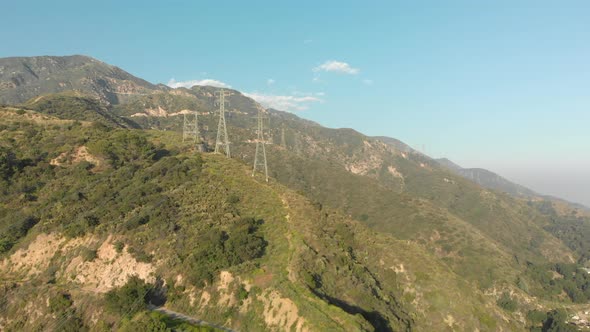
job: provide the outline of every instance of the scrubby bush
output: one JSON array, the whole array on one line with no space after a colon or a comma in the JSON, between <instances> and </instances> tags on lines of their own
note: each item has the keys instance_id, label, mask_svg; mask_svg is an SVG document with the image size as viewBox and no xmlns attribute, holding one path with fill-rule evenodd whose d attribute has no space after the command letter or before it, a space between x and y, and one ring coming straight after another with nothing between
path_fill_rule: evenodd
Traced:
<instances>
[{"instance_id":1,"label":"scrubby bush","mask_svg":"<svg viewBox=\"0 0 590 332\"><path fill-rule=\"evenodd\" d=\"M61 293L57 295L49 298L49 306L50 312L55 313L60 313L71 307L73 303L70 294L66 293Z\"/></svg>"},{"instance_id":2,"label":"scrubby bush","mask_svg":"<svg viewBox=\"0 0 590 332\"><path fill-rule=\"evenodd\" d=\"M125 245L124 243L120 241L116 241L114 244L115 251L118 253L122 253L123 249L124 249Z\"/></svg>"},{"instance_id":3,"label":"scrubby bush","mask_svg":"<svg viewBox=\"0 0 590 332\"><path fill-rule=\"evenodd\" d=\"M145 312L140 314L132 320L126 320L119 330L119 331L124 332L142 332L146 331L153 332L171 332L172 330L168 328L163 315L157 312L149 313Z\"/></svg>"},{"instance_id":4,"label":"scrubby bush","mask_svg":"<svg viewBox=\"0 0 590 332\"><path fill-rule=\"evenodd\" d=\"M14 153L7 148L0 146L0 178L6 181L15 173L17 166L18 162Z\"/></svg>"},{"instance_id":5,"label":"scrubby bush","mask_svg":"<svg viewBox=\"0 0 590 332\"><path fill-rule=\"evenodd\" d=\"M516 310L518 306L517 302L511 298L510 294L508 292L504 292L501 297L497 300L497 305L507 311L512 312Z\"/></svg>"},{"instance_id":6,"label":"scrubby bush","mask_svg":"<svg viewBox=\"0 0 590 332\"><path fill-rule=\"evenodd\" d=\"M211 229L200 237L197 241L203 244L185 260L189 271L189 278L194 284L201 285L206 282L211 283L215 273L224 268L243 263L260 257L264 254L267 243L262 236L258 234L258 229L261 222L251 218L242 218L232 228L230 232L227 232L216 229Z\"/></svg>"},{"instance_id":7,"label":"scrubby bush","mask_svg":"<svg viewBox=\"0 0 590 332\"><path fill-rule=\"evenodd\" d=\"M118 168L130 163L134 163L142 161L154 160L157 149L152 143L148 141L145 135L137 132L126 130L117 130L111 135L100 140L89 143L89 147L94 152L107 158L112 167Z\"/></svg>"},{"instance_id":8,"label":"scrubby bush","mask_svg":"<svg viewBox=\"0 0 590 332\"><path fill-rule=\"evenodd\" d=\"M148 263L152 262L153 258L153 256L149 254L147 254L144 250L133 247L130 247L126 250L139 262Z\"/></svg>"},{"instance_id":9,"label":"scrubby bush","mask_svg":"<svg viewBox=\"0 0 590 332\"><path fill-rule=\"evenodd\" d=\"M94 261L97 257L97 251L89 248L84 247L81 252L81 256L84 261L85 262L89 262Z\"/></svg>"},{"instance_id":10,"label":"scrubby bush","mask_svg":"<svg viewBox=\"0 0 590 332\"><path fill-rule=\"evenodd\" d=\"M584 303L590 300L590 276L587 272L583 270L579 264L558 263L556 264L546 264L540 265L528 264L527 274L536 282L541 286L536 292L538 296L558 298L561 294L565 292L573 303ZM561 278L553 278L554 273L558 273Z\"/></svg>"},{"instance_id":11,"label":"scrubby bush","mask_svg":"<svg viewBox=\"0 0 590 332\"><path fill-rule=\"evenodd\" d=\"M38 217L24 215L17 211L16 213L8 215L1 219L0 220L0 254L9 251L19 239L25 236L32 227L36 225L39 221Z\"/></svg>"},{"instance_id":12,"label":"scrubby bush","mask_svg":"<svg viewBox=\"0 0 590 332\"><path fill-rule=\"evenodd\" d=\"M148 284L143 280L136 276L131 276L125 285L119 288L114 289L106 293L105 296L106 303L108 308L115 313L122 315L132 316L136 313L147 308L151 296L150 292L153 290L153 286Z\"/></svg>"},{"instance_id":13,"label":"scrubby bush","mask_svg":"<svg viewBox=\"0 0 590 332\"><path fill-rule=\"evenodd\" d=\"M578 330L578 329L571 325L566 322L568 317L566 312L562 309L556 309L547 313L547 319L543 323L541 331L546 332L574 332Z\"/></svg>"}]
</instances>

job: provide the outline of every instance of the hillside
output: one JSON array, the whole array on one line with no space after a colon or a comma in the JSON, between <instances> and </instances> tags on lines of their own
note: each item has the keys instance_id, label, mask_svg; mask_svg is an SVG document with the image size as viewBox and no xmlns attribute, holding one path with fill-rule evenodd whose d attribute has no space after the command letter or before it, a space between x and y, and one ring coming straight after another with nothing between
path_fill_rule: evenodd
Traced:
<instances>
[{"instance_id":1,"label":"hillside","mask_svg":"<svg viewBox=\"0 0 590 332\"><path fill-rule=\"evenodd\" d=\"M150 94L132 94L109 105L81 91L36 96L23 105L3 108L0 114L0 253L4 260L0 265L6 301L0 304L0 325L9 329L53 329L63 323L87 327L102 319L108 329L133 330L133 324L179 324L145 311L148 300L185 314L238 330L360 330L364 331L525 330L564 315L550 310L565 308L571 313L590 310L590 275L577 272L590 264L590 215L574 206L541 198L515 197L497 190L487 189L471 179L434 160L393 138L366 136L352 129L329 129L290 113L269 109L266 134L270 142L267 148L271 178L269 185L250 176L254 150L254 115L263 107L234 89L230 93L227 118L234 159L198 152L188 143L182 143L182 114L198 110L201 135L209 147L214 146L217 124L214 87L151 90ZM22 309L37 314L27 322L15 318ZM65 306L36 305L55 301Z\"/></svg>"},{"instance_id":2,"label":"hillside","mask_svg":"<svg viewBox=\"0 0 590 332\"><path fill-rule=\"evenodd\" d=\"M287 186L303 192L319 202L341 210L381 230L397 231L396 236L401 236L405 218L422 216L425 206L434 211L438 218L445 219L448 212L478 232L482 231L494 241L499 241L513 250L531 259L543 257L551 259L568 255L555 255L549 252L541 253L546 246L560 248L559 242L542 230L543 222L542 216L538 216L538 223L532 222L530 216L536 214L519 201L485 190L442 169L431 159L419 153L398 149L349 129L327 129L284 112L270 111L270 138L274 144L270 146L269 155L272 175ZM230 100L230 114L228 122L232 128L231 132L233 149L243 160L251 160L254 146L246 142L253 137L253 116L259 107L255 102L235 91ZM211 147L214 143L214 137L216 125L213 104L213 93L199 94L204 88L196 87L185 91L202 104L197 108L202 115L199 119L203 125L203 136ZM180 131L179 108L168 110L162 105L162 114L156 118L160 129ZM413 230L403 237L413 238L420 237L414 232L422 227L434 231L423 223L417 223ZM539 247L532 248L521 239L542 238ZM412 206L394 204L401 201L417 201ZM281 146L282 129L286 146ZM432 234L422 234L428 239ZM135 109L134 115L142 110ZM419 203L416 198L424 199Z\"/></svg>"},{"instance_id":3,"label":"hillside","mask_svg":"<svg viewBox=\"0 0 590 332\"><path fill-rule=\"evenodd\" d=\"M135 95L148 94L159 88L144 80L138 78L116 67L86 56L75 55L61 57L49 56L0 58L0 104L20 104L40 95L75 90L87 94L98 99L104 104L116 104L125 100L130 96Z\"/></svg>"},{"instance_id":4,"label":"hillside","mask_svg":"<svg viewBox=\"0 0 590 332\"><path fill-rule=\"evenodd\" d=\"M178 133L117 130L48 117L41 119L29 110L23 114L11 109L2 111L2 146L19 152L12 157L11 171L4 174L0 210L4 258L0 266L3 282L2 325L4 330L86 328L98 320L107 328L130 328L149 320L137 305L125 305L118 290L139 285L131 276L135 274L149 285L146 289L150 301L164 301L166 307L240 330L363 330L367 331L438 330L445 328L492 330L513 328L519 324L503 322L504 311L495 305L495 297L485 295L452 271L420 245L375 232L332 209L322 207L277 183L265 184L250 176L248 166L216 155L193 154L181 146L158 143L178 141ZM74 157L83 147L89 153L82 159ZM14 318L23 310L28 313L26 320ZM52 162L65 153L67 162Z\"/></svg>"},{"instance_id":5,"label":"hillside","mask_svg":"<svg viewBox=\"0 0 590 332\"><path fill-rule=\"evenodd\" d=\"M39 96L32 99L21 105L22 108L36 111L40 113L63 119L97 122L112 127L138 128L140 127L132 121L115 115L104 105L98 100L78 92L69 91L59 93Z\"/></svg>"}]
</instances>

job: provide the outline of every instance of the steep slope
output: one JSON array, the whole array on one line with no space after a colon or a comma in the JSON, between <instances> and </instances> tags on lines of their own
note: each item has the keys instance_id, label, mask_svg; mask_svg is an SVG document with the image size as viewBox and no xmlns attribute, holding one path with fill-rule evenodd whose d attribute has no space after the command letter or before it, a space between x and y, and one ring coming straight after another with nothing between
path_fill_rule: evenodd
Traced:
<instances>
[{"instance_id":1,"label":"steep slope","mask_svg":"<svg viewBox=\"0 0 590 332\"><path fill-rule=\"evenodd\" d=\"M373 137L373 138L381 141L389 145L398 150L406 152L417 152L408 145L401 141L397 139L389 137L383 136L375 136L377 137Z\"/></svg>"},{"instance_id":2,"label":"steep slope","mask_svg":"<svg viewBox=\"0 0 590 332\"><path fill-rule=\"evenodd\" d=\"M520 329L524 325L495 305L496 295L486 295L453 271L422 245L378 233L332 209L321 207L276 182L268 184L251 177L248 165L216 155L186 153L175 132L146 132L101 127L6 109L2 110L0 146L16 153L10 159L9 172L2 173L0 199L0 226L3 258L0 264L3 297L0 324L3 330L83 330L99 321L105 329L127 328L161 319L148 316L138 306L144 296L176 311L240 330L353 331L392 331L411 330L428 331L449 329L491 331ZM51 159L64 152L78 150L82 143L94 158L50 167ZM125 290L143 289L126 303Z\"/></svg>"},{"instance_id":3,"label":"steep slope","mask_svg":"<svg viewBox=\"0 0 590 332\"><path fill-rule=\"evenodd\" d=\"M63 133L35 149L47 153L17 157L4 152L3 179L18 180L9 196L27 202L42 201L43 211L57 225L70 216L97 210L91 206L73 204L62 211L52 207L65 198L84 201L88 187L65 193L59 188L72 182L56 183L44 196L53 197L51 203L39 200L39 185L26 182L40 174L20 174L29 164L43 161L78 172L72 176L109 174L108 178L95 177L101 191L91 202L120 212L100 211L100 217L81 215L70 227L58 231L77 236L79 228L94 227L103 234L130 227L131 250L139 259L147 260L161 249L183 264L178 290L172 286L170 303L197 313L209 313L215 321L234 326L237 321L251 329L275 329L308 324L324 328L380 329L386 321L395 329L439 330L444 326L460 329L499 330L524 328L526 311L535 308L549 309L585 300L579 293L588 280L570 281L575 261L584 262L588 244L570 229L586 232L583 217L559 219L544 206L485 188L440 166L437 162L394 139L371 138L351 129L330 129L288 113L268 109L269 163L272 177L282 184L271 184L273 195L263 195L268 188L245 176L251 172L243 166L205 157L211 171L189 175L172 171L194 147L181 143L182 114L198 110L202 137L212 147L216 136L215 87L194 87L190 89L166 89L147 95L130 95L127 103L115 105L114 112L153 130L150 140L166 146L145 148L142 138L121 133L91 144L93 135L78 132L78 140L64 140ZM233 157L250 164L253 158L254 114L263 107L232 89L227 114ZM252 309L244 309L245 316L237 316L218 306L237 277L255 281L257 274L278 282ZM283 244L277 255L258 257L238 263L247 270L235 266L235 251L224 252L234 227L252 229L250 241L263 236L264 241ZM7 146L39 134L35 124L55 123L59 120L27 111L20 115L12 111L2 116L8 121L3 128L13 130L14 141L6 141ZM34 226L44 218L30 217L28 210L3 212L16 218L17 228L7 226L2 245L3 251L11 250L29 230L50 226ZM261 321L267 308L297 305L297 312L317 312L304 299L339 307L337 322L328 323L335 312L322 310L304 323L285 312L271 314L269 320ZM203 238L203 229L187 221L156 226L160 237L153 238L149 215L158 213L157 220L174 220L183 206L193 212L183 214L189 221L195 213L215 216L204 221L214 231ZM271 229L283 234L270 241L266 220L299 220L289 230L273 222ZM265 220L263 225L241 224L236 218L250 208L248 215ZM354 226L358 237L327 230L343 222ZM391 252L406 258L390 266L387 260L377 266L375 260ZM314 203L296 203L287 199L288 191L293 189ZM247 199L231 194L238 182L251 191ZM179 192L160 186L160 178L173 177ZM191 254L184 251L189 240L208 245ZM190 235L166 237L167 229L192 229ZM125 226L97 226L94 218L119 221ZM88 123L68 122L69 130L88 127L104 131ZM204 274L185 276L182 271L194 271L205 262ZM298 261L302 269L294 275L288 262ZM306 286L289 290L284 284L302 281ZM250 292L235 285L235 299ZM400 279L409 265L412 271L404 284ZM197 196L210 193L215 199L200 201ZM151 162L158 164L153 173L145 174L143 168L151 169ZM298 213L287 211L294 206L308 206ZM143 188L138 191L125 191L119 185ZM290 245L295 237L306 250ZM165 206L158 204L161 192L174 199L162 198ZM172 243L179 252L164 251ZM206 185L193 182L192 176L205 181ZM285 253L298 252L289 261ZM275 277L287 270L287 279ZM143 186L156 178L156 186ZM176 304L174 298L190 295ZM432 272L442 279L425 277ZM155 160L144 161L146 152ZM197 290L191 294L185 290L194 286ZM164 279L179 278L163 273ZM373 253L364 257L358 250ZM19 206L16 200L5 206ZM358 243L370 243L361 250ZM394 270L396 281L388 278ZM293 232L308 234L298 238ZM232 206L243 204L237 212ZM158 265L156 271L167 270ZM333 246L345 250L339 253Z\"/></svg>"},{"instance_id":4,"label":"steep slope","mask_svg":"<svg viewBox=\"0 0 590 332\"><path fill-rule=\"evenodd\" d=\"M513 280L525 269L524 262L573 261L576 257L557 239L543 229L551 221L522 201L491 191L485 190L473 183L451 173L429 158L402 145L400 150L379 140L372 139L350 129L329 129L287 113L271 110L269 114L271 126L268 134L273 145L268 148L272 175L284 184L305 194L323 204L343 211L381 231L387 231L399 238L422 241L433 251L446 258L456 270L485 287L491 287L494 282ZM248 143L254 136L252 117L260 106L234 90L230 102L228 121L234 155L244 160L252 160L254 145ZM203 102L195 109L201 113L202 135L211 147L214 143L216 123L214 109L214 88L195 87L183 90ZM158 118L159 129L180 130L181 120L171 112ZM482 243L482 251L473 251L472 243ZM482 261L489 265L484 268Z\"/></svg>"},{"instance_id":5,"label":"steep slope","mask_svg":"<svg viewBox=\"0 0 590 332\"><path fill-rule=\"evenodd\" d=\"M126 100L129 96L147 94L159 88L144 80L138 78L116 67L86 56L76 55L59 57L51 56L0 58L0 104L19 104L40 95L72 90L76 90L82 92L98 99L103 103L116 104Z\"/></svg>"}]
</instances>

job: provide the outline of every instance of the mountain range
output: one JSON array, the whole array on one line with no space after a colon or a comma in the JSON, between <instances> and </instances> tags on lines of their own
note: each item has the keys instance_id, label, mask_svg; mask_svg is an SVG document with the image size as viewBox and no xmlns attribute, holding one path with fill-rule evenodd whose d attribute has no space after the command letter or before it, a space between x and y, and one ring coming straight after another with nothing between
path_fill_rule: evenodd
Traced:
<instances>
[{"instance_id":1,"label":"mountain range","mask_svg":"<svg viewBox=\"0 0 590 332\"><path fill-rule=\"evenodd\" d=\"M183 115L198 112L201 139L211 151L217 135L216 88L205 86L174 89L146 82L122 70L86 56L0 59L0 102L5 104L0 113L0 179L3 183L0 199L0 268L4 301L0 307L0 327L7 330L48 329L67 325L85 329L101 319L106 329L132 330L145 323L172 327L180 322L147 311L136 303L147 302L237 330L355 331L532 330L548 325L565 326L562 310L583 314L590 295L590 281L582 271L590 256L590 214L579 207L542 196L482 169L466 170L447 160L435 160L390 137L369 137L352 129L329 129L291 113L265 108L238 91L229 89L227 120L233 158L196 151L194 144L182 140ZM266 112L270 183L250 174L255 146L255 114ZM127 295L148 287L141 302ZM33 318L23 321L17 313L26 310Z\"/></svg>"}]
</instances>

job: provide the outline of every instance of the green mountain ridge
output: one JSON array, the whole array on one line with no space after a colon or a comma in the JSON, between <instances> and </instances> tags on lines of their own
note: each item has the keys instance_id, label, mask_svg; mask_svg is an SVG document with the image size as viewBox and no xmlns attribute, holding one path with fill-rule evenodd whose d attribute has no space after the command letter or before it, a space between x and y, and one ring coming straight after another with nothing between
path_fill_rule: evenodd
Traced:
<instances>
[{"instance_id":1,"label":"green mountain ridge","mask_svg":"<svg viewBox=\"0 0 590 332\"><path fill-rule=\"evenodd\" d=\"M445 158L435 160L441 164L441 165L451 170L457 174L473 181L486 188L492 189L508 193L515 196L533 197L540 195L521 185L512 182L504 178L497 174L485 169L479 168L464 168L456 164Z\"/></svg>"},{"instance_id":2,"label":"green mountain ridge","mask_svg":"<svg viewBox=\"0 0 590 332\"><path fill-rule=\"evenodd\" d=\"M111 328L126 328L125 314L108 309L110 301L100 295L121 283L118 266L128 275L135 273L151 283L156 277L166 281L167 307L241 330L358 330L363 331L440 330L449 324L444 320L454 316L458 327L486 329L477 318L481 317L494 327L509 326L502 322L502 310L497 308L485 313L477 310L484 305L493 305L494 297L470 297L479 290L457 276L420 246L374 231L334 210L323 208L275 182L267 185L250 176L249 166L215 155L189 153L156 142L179 140L180 134L172 132L146 132L95 126L48 118L45 129L23 137L18 135L21 129L40 126L30 119L31 110L20 116L16 110L4 110L1 118L15 120L18 126L3 131L3 137L15 138L17 146L31 146L29 150L17 149L16 161L34 158L38 163L17 170L7 179L13 186L3 187L1 213L4 228L20 221L21 213L33 215L36 221L17 238L0 265L6 302L2 304L3 312L13 316L30 301L41 303L57 301L63 293L72 301L54 318L45 306L34 305L38 319L14 320L2 325L5 330L47 328L65 325L84 329L93 317L99 317ZM85 137L85 145L96 159L46 168L50 161L63 151L74 153L80 137ZM60 134L62 146L46 156L34 157L35 151L52 151ZM29 182L38 186L24 197L19 194ZM252 257L244 253L265 243L263 253L252 251ZM193 302L191 298L208 298L207 303ZM454 301L458 294L463 294L465 301ZM444 278L445 287L436 286L442 281L433 275ZM207 260L208 255L215 255L215 261ZM228 234L215 241L217 234ZM19 212L18 205L23 205L27 208ZM2 233L3 239L14 233Z\"/></svg>"},{"instance_id":3,"label":"green mountain ridge","mask_svg":"<svg viewBox=\"0 0 590 332\"><path fill-rule=\"evenodd\" d=\"M182 117L185 112L198 111L202 140L213 147L217 124L214 88L196 86L190 89L159 89L148 94L136 94L114 104L93 103L76 93L68 92L31 99L28 112L7 107L0 117L2 177L7 184L0 207L5 255L18 268L8 269L0 262L0 270L9 280L36 271L26 282L40 282L48 269L17 260L23 254L34 257L34 247L47 236L63 248L51 258L56 285L66 290L78 285L116 291L128 274L107 276L117 281L114 288L75 277L85 253L79 242L89 243L88 250L96 250L97 264L125 258L139 272L139 262L149 264L140 279L152 282L156 275L167 282L168 306L185 313L241 330L481 330L523 330L539 323L526 319L528 312L564 307L573 312L581 309L573 303L585 300L585 280L578 275L577 284L570 284L570 266L584 266L590 256L590 246L582 235L590 230L590 218L565 203L514 197L496 190L488 190L393 138L368 137L352 129L330 129L287 112L267 110L268 159L272 180L269 186L251 177L255 115L263 107L232 89L227 114L233 160L196 152L189 143L182 143ZM106 254L119 240L126 249L114 256ZM81 322L88 325L88 308L76 307ZM12 310L32 299L30 294L6 306ZM35 285L7 289L10 295L22 294ZM56 288L49 282L40 294L51 297ZM60 100L49 107L32 106L44 100ZM563 282L548 282L546 275L561 275ZM105 111L115 124L104 127ZM94 307L108 317L102 303ZM88 294L69 294L84 299ZM14 233L14 223L23 227ZM276 308L298 308L287 312ZM75 108L83 98L83 107Z\"/></svg>"},{"instance_id":4,"label":"green mountain ridge","mask_svg":"<svg viewBox=\"0 0 590 332\"><path fill-rule=\"evenodd\" d=\"M446 158L434 159L442 166L461 176L470 180L486 188L499 191L504 192L517 197L536 199L546 199L552 201L564 203L581 210L590 211L590 208L578 203L569 202L563 199L549 195L543 195L521 185L515 183L491 171L480 168L464 168L454 163L450 160Z\"/></svg>"}]
</instances>

